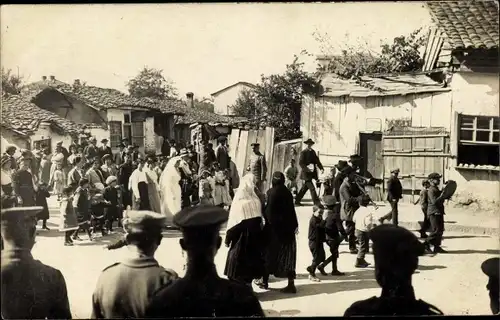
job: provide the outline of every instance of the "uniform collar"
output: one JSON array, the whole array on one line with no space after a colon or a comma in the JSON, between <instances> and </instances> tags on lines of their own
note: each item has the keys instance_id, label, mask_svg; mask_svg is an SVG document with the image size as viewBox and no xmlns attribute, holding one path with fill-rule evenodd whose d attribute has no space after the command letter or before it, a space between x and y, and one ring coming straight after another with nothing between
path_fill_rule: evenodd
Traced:
<instances>
[{"instance_id":1,"label":"uniform collar","mask_svg":"<svg viewBox=\"0 0 500 320\"><path fill-rule=\"evenodd\" d=\"M135 258L128 258L122 261L122 264L134 268L143 268L147 267L160 266L154 257L137 257Z\"/></svg>"},{"instance_id":2,"label":"uniform collar","mask_svg":"<svg viewBox=\"0 0 500 320\"><path fill-rule=\"evenodd\" d=\"M7 250L3 249L1 253L2 260L4 259L13 260L11 259L26 260L33 259L33 257L30 250L26 249L15 249Z\"/></svg>"}]
</instances>

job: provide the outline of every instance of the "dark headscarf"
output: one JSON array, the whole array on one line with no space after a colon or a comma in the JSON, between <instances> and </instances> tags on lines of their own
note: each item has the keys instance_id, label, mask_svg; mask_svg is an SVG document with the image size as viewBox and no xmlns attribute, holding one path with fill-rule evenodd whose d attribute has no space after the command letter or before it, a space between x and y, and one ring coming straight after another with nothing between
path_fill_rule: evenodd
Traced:
<instances>
[{"instance_id":1,"label":"dark headscarf","mask_svg":"<svg viewBox=\"0 0 500 320\"><path fill-rule=\"evenodd\" d=\"M285 177L283 173L281 172L277 171L273 173L272 180L272 187L275 187L286 184L285 183Z\"/></svg>"},{"instance_id":2,"label":"dark headscarf","mask_svg":"<svg viewBox=\"0 0 500 320\"><path fill-rule=\"evenodd\" d=\"M267 191L267 202L264 215L266 220L266 224L277 237L283 242L292 241L295 237L295 231L298 227L298 223L292 194L284 184L285 180L284 174L281 172L275 172L272 177L272 188Z\"/></svg>"}]
</instances>

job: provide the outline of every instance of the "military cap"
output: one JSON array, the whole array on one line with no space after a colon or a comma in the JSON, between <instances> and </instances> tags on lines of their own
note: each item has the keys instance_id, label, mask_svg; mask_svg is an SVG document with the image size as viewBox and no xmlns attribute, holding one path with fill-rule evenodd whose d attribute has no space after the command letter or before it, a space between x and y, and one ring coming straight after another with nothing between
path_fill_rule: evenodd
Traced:
<instances>
[{"instance_id":1,"label":"military cap","mask_svg":"<svg viewBox=\"0 0 500 320\"><path fill-rule=\"evenodd\" d=\"M481 264L481 268L484 274L491 278L498 279L499 277L500 262L500 258L496 257L495 258L491 258L486 260Z\"/></svg>"},{"instance_id":2,"label":"military cap","mask_svg":"<svg viewBox=\"0 0 500 320\"><path fill-rule=\"evenodd\" d=\"M323 197L323 201L324 205L329 206L337 204L337 200L336 200L335 196L331 195L326 195Z\"/></svg>"},{"instance_id":3,"label":"military cap","mask_svg":"<svg viewBox=\"0 0 500 320\"><path fill-rule=\"evenodd\" d=\"M152 230L160 230L164 227L166 222L166 218L164 215L151 211L126 210L126 216L123 220L122 224L125 231L130 234L133 233L146 233Z\"/></svg>"},{"instance_id":4,"label":"military cap","mask_svg":"<svg viewBox=\"0 0 500 320\"><path fill-rule=\"evenodd\" d=\"M101 140L101 143L107 143L109 140L105 138Z\"/></svg>"},{"instance_id":5,"label":"military cap","mask_svg":"<svg viewBox=\"0 0 500 320\"><path fill-rule=\"evenodd\" d=\"M29 228L35 227L36 223L36 214L42 211L44 207L38 206L34 207L15 207L1 210L1 227L2 235L7 233L14 237L19 236L19 231L28 231Z\"/></svg>"},{"instance_id":6,"label":"military cap","mask_svg":"<svg viewBox=\"0 0 500 320\"><path fill-rule=\"evenodd\" d=\"M256 146L260 146L260 143L256 142L251 144L252 147Z\"/></svg>"},{"instance_id":7,"label":"military cap","mask_svg":"<svg viewBox=\"0 0 500 320\"><path fill-rule=\"evenodd\" d=\"M304 140L304 144L309 145L313 145L316 143L311 139L310 138L308 139L305 141Z\"/></svg>"},{"instance_id":8,"label":"military cap","mask_svg":"<svg viewBox=\"0 0 500 320\"><path fill-rule=\"evenodd\" d=\"M402 227L391 224L382 224L374 228L369 232L369 236L372 241L374 246L380 249L380 253L384 255L407 256L408 254L418 256L423 255L425 247L412 232Z\"/></svg>"},{"instance_id":9,"label":"military cap","mask_svg":"<svg viewBox=\"0 0 500 320\"><path fill-rule=\"evenodd\" d=\"M395 168L391 170L391 173L399 173L400 171L400 169L399 168Z\"/></svg>"},{"instance_id":10,"label":"military cap","mask_svg":"<svg viewBox=\"0 0 500 320\"><path fill-rule=\"evenodd\" d=\"M348 162L344 160L339 160L337 164L334 166L338 169L341 170L346 167L348 166Z\"/></svg>"},{"instance_id":11,"label":"military cap","mask_svg":"<svg viewBox=\"0 0 500 320\"><path fill-rule=\"evenodd\" d=\"M228 221L229 214L228 211L216 206L208 205L201 205L193 207L189 207L182 210L174 216L173 220L173 224L181 228L181 230L188 230L191 228L198 228L203 227L208 228L213 227L217 227Z\"/></svg>"},{"instance_id":12,"label":"military cap","mask_svg":"<svg viewBox=\"0 0 500 320\"><path fill-rule=\"evenodd\" d=\"M106 183L108 185L109 185L113 182L117 181L117 177L115 176L109 176L108 178L107 176Z\"/></svg>"},{"instance_id":13,"label":"military cap","mask_svg":"<svg viewBox=\"0 0 500 320\"><path fill-rule=\"evenodd\" d=\"M354 154L349 157L349 158L351 162L354 161L358 161L363 159L363 157L361 157L361 156L357 154Z\"/></svg>"},{"instance_id":14,"label":"military cap","mask_svg":"<svg viewBox=\"0 0 500 320\"><path fill-rule=\"evenodd\" d=\"M111 155L109 154L105 154L101 159L102 162L104 162L108 159L111 159Z\"/></svg>"},{"instance_id":15,"label":"military cap","mask_svg":"<svg viewBox=\"0 0 500 320\"><path fill-rule=\"evenodd\" d=\"M443 176L438 173L434 172L430 174L429 173L428 178L429 180L438 179L439 179Z\"/></svg>"}]
</instances>

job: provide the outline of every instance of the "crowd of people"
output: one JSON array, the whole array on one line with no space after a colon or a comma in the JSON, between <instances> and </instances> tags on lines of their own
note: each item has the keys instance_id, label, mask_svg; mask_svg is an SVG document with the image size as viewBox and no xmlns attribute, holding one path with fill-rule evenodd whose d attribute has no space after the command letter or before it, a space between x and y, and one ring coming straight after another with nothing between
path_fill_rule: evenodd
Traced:
<instances>
[{"instance_id":1,"label":"crowd of people","mask_svg":"<svg viewBox=\"0 0 500 320\"><path fill-rule=\"evenodd\" d=\"M345 316L400 315L430 315L443 314L436 307L416 298L410 279L418 266L418 258L434 245L433 253L439 253L442 232L439 228L444 210L439 193L439 174L428 176L431 186L421 201L425 202L430 229L430 235L422 242L411 232L397 225L397 202L401 197L397 184L398 170L394 168L390 191L391 213L381 216L377 211L359 178L359 155L352 155L349 162L341 161L326 175L310 139L304 142L308 147L300 153L298 170L293 160L283 172L273 172L269 190L264 190L267 173L266 159L255 142L246 172L240 178L229 155L226 137L220 137L216 148L203 141L199 156L191 145L181 148L172 141L168 157L144 156L126 141L120 147L120 153L113 155L104 138L98 148L93 138L87 146L70 146L71 155L60 144L52 158L47 184L59 198L61 211L61 231L65 232L65 245L72 245L80 231L85 231L91 240L96 232L112 232L114 221L125 230L125 237L108 248L112 249L127 246L133 256L103 270L92 298L92 318L132 318L264 316L261 305L252 289L252 283L265 290L269 290L269 277L287 278L288 284L280 290L285 294L296 294L297 235L299 227L296 210L306 192L310 191L314 204L309 224L308 239L313 261L307 268L310 281L320 281L315 272L326 275L325 266L332 264L331 276L344 276L337 266L341 241L347 241L351 253L357 255L355 267L363 268L369 265L364 258L371 240L375 264L375 278L382 288L381 296L357 302L345 311ZM36 234L36 220L48 220L45 192L45 205L37 201L42 179L43 166L34 164L34 152L23 151L20 160L14 161L11 147L2 158L2 251L2 293L8 300L2 299L2 318L71 318L64 278L60 272L33 259L30 253ZM176 271L161 267L153 256L161 244L163 228L170 220L184 234L179 244L187 254L186 274L181 279ZM228 247L223 279L218 276L213 258L223 243ZM498 284L498 260L482 268ZM498 286L490 285L493 312L498 314ZM224 239L219 235L224 223L226 230ZM325 254L324 243L329 249L329 258ZM302 181L301 189L297 190L299 176ZM40 281L40 273L50 280ZM60 181L62 186L55 187L55 181ZM383 224L389 218L393 224ZM32 283L23 287L17 283ZM426 235L427 225L421 232Z\"/></svg>"}]
</instances>

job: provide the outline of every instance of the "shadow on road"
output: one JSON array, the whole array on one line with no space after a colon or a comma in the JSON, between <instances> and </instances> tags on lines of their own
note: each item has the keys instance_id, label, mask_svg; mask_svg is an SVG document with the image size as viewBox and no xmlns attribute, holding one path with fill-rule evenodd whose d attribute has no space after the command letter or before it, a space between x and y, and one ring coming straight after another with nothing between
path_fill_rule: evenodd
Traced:
<instances>
[{"instance_id":1,"label":"shadow on road","mask_svg":"<svg viewBox=\"0 0 500 320\"><path fill-rule=\"evenodd\" d=\"M488 238L491 236L483 235L457 235L455 236L445 236L442 238L447 239L457 239L474 238Z\"/></svg>"},{"instance_id":2,"label":"shadow on road","mask_svg":"<svg viewBox=\"0 0 500 320\"><path fill-rule=\"evenodd\" d=\"M493 254L497 255L500 254L500 250L496 250L490 249L484 250L464 249L466 250L447 250L447 254Z\"/></svg>"},{"instance_id":3,"label":"shadow on road","mask_svg":"<svg viewBox=\"0 0 500 320\"><path fill-rule=\"evenodd\" d=\"M439 265L419 265L417 269L417 270L422 271L426 271L438 269L443 269L447 268L447 266Z\"/></svg>"},{"instance_id":4,"label":"shadow on road","mask_svg":"<svg viewBox=\"0 0 500 320\"><path fill-rule=\"evenodd\" d=\"M269 309L265 309L264 312L265 317L281 317L281 316L285 317L294 316L299 314L302 312L299 310L294 309L278 311Z\"/></svg>"},{"instance_id":5,"label":"shadow on road","mask_svg":"<svg viewBox=\"0 0 500 320\"><path fill-rule=\"evenodd\" d=\"M349 281L331 282L313 283L296 285L297 287L297 293L293 295L279 292L279 289L271 289L265 292L255 293L260 301L278 300L298 297L302 297L320 294L332 294L338 292L377 288L379 287L375 280L361 280L359 281Z\"/></svg>"}]
</instances>

